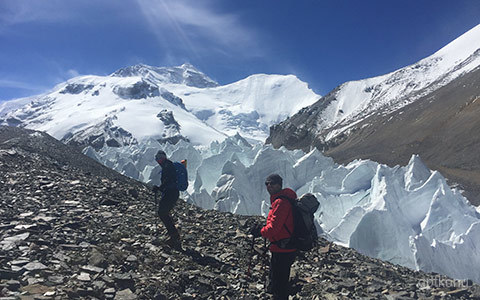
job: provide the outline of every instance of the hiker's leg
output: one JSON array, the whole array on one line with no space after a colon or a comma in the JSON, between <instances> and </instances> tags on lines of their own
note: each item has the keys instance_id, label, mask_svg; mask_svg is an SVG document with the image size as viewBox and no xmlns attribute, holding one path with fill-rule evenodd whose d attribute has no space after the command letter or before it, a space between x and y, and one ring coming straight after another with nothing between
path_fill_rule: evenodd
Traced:
<instances>
[{"instance_id":1,"label":"hiker's leg","mask_svg":"<svg viewBox=\"0 0 480 300\"><path fill-rule=\"evenodd\" d=\"M159 216L166 228L169 236L178 236L178 232L174 224L173 220L171 216L171 211L175 205L179 195L178 191L174 190L168 190L162 197L159 203L158 212Z\"/></svg>"},{"instance_id":2,"label":"hiker's leg","mask_svg":"<svg viewBox=\"0 0 480 300\"><path fill-rule=\"evenodd\" d=\"M167 213L159 216L162 222L163 223L167 230L168 235L171 237L176 236L174 237L178 237L178 232L175 226L172 218L170 214L171 213Z\"/></svg>"},{"instance_id":3,"label":"hiker's leg","mask_svg":"<svg viewBox=\"0 0 480 300\"><path fill-rule=\"evenodd\" d=\"M296 254L295 252L289 253L278 253L272 252L271 265L271 280L273 296L273 299L278 300L288 299L290 288L289 279L291 266L295 258Z\"/></svg>"},{"instance_id":4,"label":"hiker's leg","mask_svg":"<svg viewBox=\"0 0 480 300\"><path fill-rule=\"evenodd\" d=\"M167 230L168 235L170 238L165 242L169 245L177 249L181 248L181 244L179 232L175 226L173 219L171 215L171 211L175 205L175 204L178 199L179 194L178 190L167 190L164 194L159 204L159 209L158 213L160 218L165 226Z\"/></svg>"}]
</instances>

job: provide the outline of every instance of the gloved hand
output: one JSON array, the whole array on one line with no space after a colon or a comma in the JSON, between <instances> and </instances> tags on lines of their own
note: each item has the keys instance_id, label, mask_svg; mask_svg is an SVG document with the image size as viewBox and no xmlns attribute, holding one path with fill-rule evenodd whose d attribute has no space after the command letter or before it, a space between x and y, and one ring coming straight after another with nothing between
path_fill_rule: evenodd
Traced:
<instances>
[{"instance_id":1,"label":"gloved hand","mask_svg":"<svg viewBox=\"0 0 480 300\"><path fill-rule=\"evenodd\" d=\"M254 238L261 237L261 229L264 227L260 224L254 224L250 230L250 234L253 235Z\"/></svg>"}]
</instances>

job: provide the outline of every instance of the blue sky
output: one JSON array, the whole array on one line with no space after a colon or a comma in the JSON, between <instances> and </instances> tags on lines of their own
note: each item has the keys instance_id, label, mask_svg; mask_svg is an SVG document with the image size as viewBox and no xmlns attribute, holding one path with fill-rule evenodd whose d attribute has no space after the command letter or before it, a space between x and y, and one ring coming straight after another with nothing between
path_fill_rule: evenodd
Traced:
<instances>
[{"instance_id":1,"label":"blue sky","mask_svg":"<svg viewBox=\"0 0 480 300\"><path fill-rule=\"evenodd\" d=\"M81 0L0 0L0 101L38 94L49 90L56 84L78 75L107 75L122 67L140 63L156 66L174 66L189 62L221 84L227 84L257 73L278 74L293 74L308 83L315 92L324 95L343 82L381 75L413 63L431 54L480 23L480 0L363 0L241 0Z\"/></svg>"}]
</instances>

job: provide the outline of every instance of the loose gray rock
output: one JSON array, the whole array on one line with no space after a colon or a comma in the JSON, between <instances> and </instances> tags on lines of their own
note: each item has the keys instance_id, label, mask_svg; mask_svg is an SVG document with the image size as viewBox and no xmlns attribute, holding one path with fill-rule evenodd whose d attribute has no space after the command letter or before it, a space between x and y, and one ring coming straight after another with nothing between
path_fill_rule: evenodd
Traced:
<instances>
[{"instance_id":1,"label":"loose gray rock","mask_svg":"<svg viewBox=\"0 0 480 300\"><path fill-rule=\"evenodd\" d=\"M180 200L172 211L173 217L181 232L182 249L172 249L166 243L166 230L155 215L154 196L149 187L114 172L84 156L76 150L62 144L45 134L22 129L0 127L0 297L35 299L264 299L271 297L265 291L264 278L268 271L268 255L261 239L255 240L253 251L248 230L253 222L265 222L265 218L242 216L200 209ZM416 271L364 256L352 249L342 247L321 239L317 248L307 253L300 253L291 269L292 299L480 299L480 287L469 281L457 281L443 276ZM453 289L433 282L447 282L461 284ZM110 206L99 203L115 203Z\"/></svg>"}]
</instances>

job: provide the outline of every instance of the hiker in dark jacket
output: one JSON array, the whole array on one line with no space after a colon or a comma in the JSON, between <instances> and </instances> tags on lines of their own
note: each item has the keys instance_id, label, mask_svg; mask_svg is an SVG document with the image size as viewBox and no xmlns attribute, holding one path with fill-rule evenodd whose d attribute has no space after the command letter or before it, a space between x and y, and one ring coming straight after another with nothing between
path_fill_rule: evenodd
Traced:
<instances>
[{"instance_id":1,"label":"hiker in dark jacket","mask_svg":"<svg viewBox=\"0 0 480 300\"><path fill-rule=\"evenodd\" d=\"M175 248L181 248L181 242L179 233L173 222L170 212L175 205L179 197L179 191L176 182L176 171L172 162L168 160L164 151L160 150L156 154L155 158L162 168L161 182L161 186L154 186L153 189L154 193L161 192L161 197L158 206L158 214L162 222L165 226L168 234L170 238L167 240L167 244Z\"/></svg>"},{"instance_id":2,"label":"hiker in dark jacket","mask_svg":"<svg viewBox=\"0 0 480 300\"><path fill-rule=\"evenodd\" d=\"M282 189L282 178L277 174L273 174L268 176L265 182L266 188L270 195L271 208L267 217L267 221L265 226L253 226L251 234L256 237L263 237L268 239L271 243L269 250L271 253L270 272L269 276L270 280L270 286L274 299L288 299L290 288L289 279L291 266L294 262L297 250L295 249L283 249L274 243L283 239L291 237L294 225L293 221L292 208L290 202L286 199L281 197L287 197L293 199L297 198L296 192L288 188Z\"/></svg>"}]
</instances>

